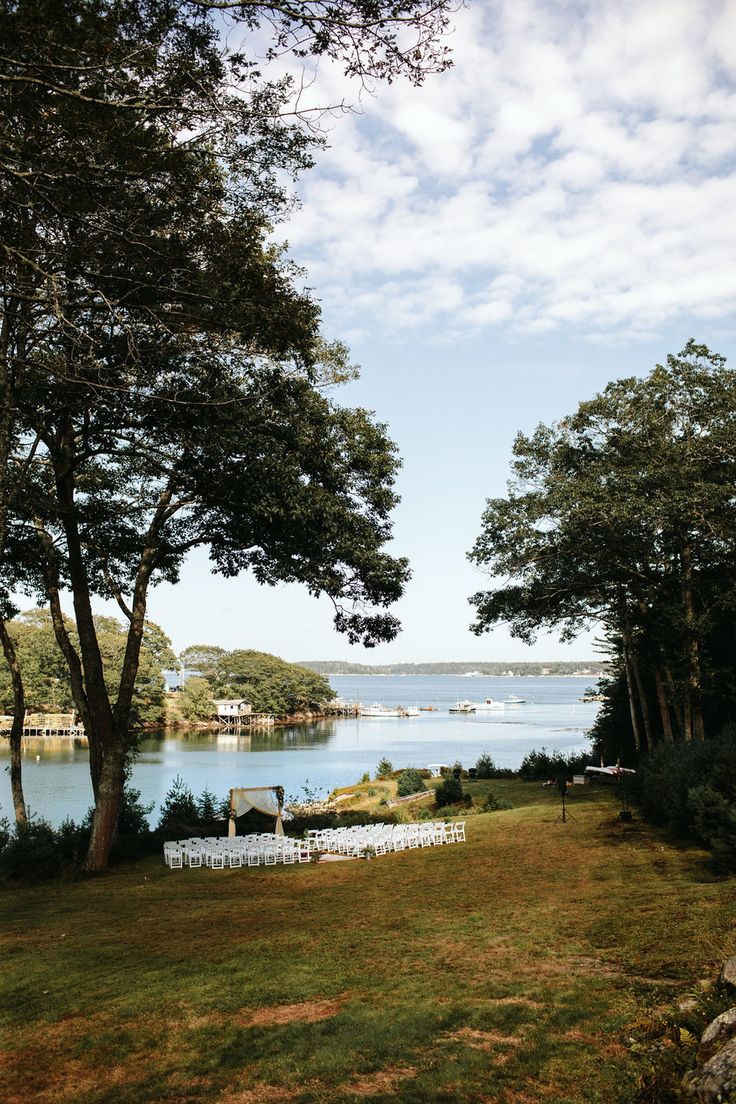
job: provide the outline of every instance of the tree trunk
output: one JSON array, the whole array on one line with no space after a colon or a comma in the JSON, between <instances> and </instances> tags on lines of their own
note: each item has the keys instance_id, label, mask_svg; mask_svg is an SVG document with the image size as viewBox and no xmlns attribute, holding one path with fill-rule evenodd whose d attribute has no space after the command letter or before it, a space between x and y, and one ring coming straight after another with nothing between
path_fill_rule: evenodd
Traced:
<instances>
[{"instance_id":1,"label":"tree trunk","mask_svg":"<svg viewBox=\"0 0 736 1104\"><path fill-rule=\"evenodd\" d=\"M657 666L654 670L654 676L663 734L665 742L672 744L674 741L671 719L665 687L664 678L661 669Z\"/></svg>"},{"instance_id":2,"label":"tree trunk","mask_svg":"<svg viewBox=\"0 0 736 1104\"><path fill-rule=\"evenodd\" d=\"M93 792L96 801L101 765L102 754L98 737L92 724L89 706L85 689L81 662L67 631L60 602L58 572L55 552L52 539L38 516L35 520L35 527L42 551L42 568L55 638L67 664L73 699L88 740L90 756L90 769Z\"/></svg>"},{"instance_id":3,"label":"tree trunk","mask_svg":"<svg viewBox=\"0 0 736 1104\"><path fill-rule=\"evenodd\" d=\"M10 734L10 780L16 825L20 828L27 828L28 820L22 782L22 739L25 715L25 695L21 672L13 642L8 632L5 620L0 618L0 639L5 657L10 673L13 696L13 719Z\"/></svg>"},{"instance_id":4,"label":"tree trunk","mask_svg":"<svg viewBox=\"0 0 736 1104\"><path fill-rule=\"evenodd\" d=\"M126 769L126 748L113 744L106 749L102 761L90 840L83 868L88 872L95 873L103 871L107 868L109 857L117 826L118 817L122 800Z\"/></svg>"},{"instance_id":5,"label":"tree trunk","mask_svg":"<svg viewBox=\"0 0 736 1104\"><path fill-rule=\"evenodd\" d=\"M628 696L629 706L635 747L638 758L641 751L641 737L636 709L636 705L630 659L628 640L627 639L628 634L624 634L623 639L623 654Z\"/></svg>"},{"instance_id":6,"label":"tree trunk","mask_svg":"<svg viewBox=\"0 0 736 1104\"><path fill-rule=\"evenodd\" d=\"M646 747L647 751L651 751L654 742L652 732L649 708L641 674L640 665L636 654L633 648L629 648L629 655L632 671L637 690L642 716Z\"/></svg>"},{"instance_id":7,"label":"tree trunk","mask_svg":"<svg viewBox=\"0 0 736 1104\"><path fill-rule=\"evenodd\" d=\"M171 487L163 491L146 535L136 575L126 650L114 710L104 679L104 669L91 607L90 585L79 531L75 500L75 469L74 436L71 429L61 438L59 451L54 458L57 494L67 547L67 559L80 645L81 663L90 733L90 768L95 796L95 810L89 847L84 866L89 873L106 869L122 800L130 745L129 722L144 629L148 586L155 563L161 528L167 518L172 494Z\"/></svg>"},{"instance_id":8,"label":"tree trunk","mask_svg":"<svg viewBox=\"0 0 736 1104\"><path fill-rule=\"evenodd\" d=\"M28 828L28 811L25 807L25 799L23 795L23 764L21 752L23 737L23 724L25 720L25 694L18 657L5 621L0 618L0 637L3 653L10 671L10 679L13 690L13 720L10 730L10 788L13 799L13 808L15 815L15 823L20 828Z\"/></svg>"},{"instance_id":9,"label":"tree trunk","mask_svg":"<svg viewBox=\"0 0 736 1104\"><path fill-rule=\"evenodd\" d=\"M104 669L94 623L89 584L77 521L74 497L74 445L71 431L62 445L63 458L54 457L57 493L67 548L67 559L80 649L91 741L90 770L95 795L99 791L104 758L108 749L115 744L115 731L111 704L104 677Z\"/></svg>"},{"instance_id":10,"label":"tree trunk","mask_svg":"<svg viewBox=\"0 0 736 1104\"><path fill-rule=\"evenodd\" d=\"M705 737L702 707L702 685L700 663L699 642L696 624L696 615L693 588L692 548L684 541L681 556L683 573L682 594L687 630L687 639L686 643L688 671L686 709L686 739L694 738L702 741Z\"/></svg>"}]
</instances>

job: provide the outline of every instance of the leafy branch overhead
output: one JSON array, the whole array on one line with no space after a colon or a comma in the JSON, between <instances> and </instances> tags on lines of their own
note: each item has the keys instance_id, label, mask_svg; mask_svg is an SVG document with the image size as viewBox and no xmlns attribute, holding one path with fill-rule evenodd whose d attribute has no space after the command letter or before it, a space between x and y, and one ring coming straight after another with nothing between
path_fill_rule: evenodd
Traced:
<instances>
[{"instance_id":1,"label":"leafy branch overhead","mask_svg":"<svg viewBox=\"0 0 736 1104\"><path fill-rule=\"evenodd\" d=\"M267 54L339 58L347 72L368 80L406 76L415 82L448 64L441 40L450 7L421 0L287 4L171 3L167 0L11 0L0 12L0 300L3 310L0 338L0 592L23 591L48 602L55 638L67 665L74 701L89 736L91 776L96 806L87 868L100 870L107 861L129 753L131 712L143 641L148 589L160 580L174 581L189 550L206 545L215 570L229 576L248 569L264 585L293 580L334 602L336 628L367 645L394 637L399 625L387 608L400 596L409 572L405 561L388 553L398 457L385 428L364 411L344 408L328 396L331 388L354 374L345 347L321 334L319 306L285 251L272 243L273 226L293 205L290 181L309 166L322 140L311 114L300 111L297 81L260 63ZM128 626L123 663L113 691L92 610L93 596L115 600ZM65 588L73 594L75 633L64 619L59 596ZM15 680L15 714L23 716L22 686Z\"/></svg>"}]
</instances>

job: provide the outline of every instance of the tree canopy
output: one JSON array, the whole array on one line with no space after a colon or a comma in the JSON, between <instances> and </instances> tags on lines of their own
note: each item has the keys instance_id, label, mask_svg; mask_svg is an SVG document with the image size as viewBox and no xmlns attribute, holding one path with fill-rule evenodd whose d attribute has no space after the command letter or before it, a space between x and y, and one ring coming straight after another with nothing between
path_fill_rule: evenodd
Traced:
<instances>
[{"instance_id":1,"label":"tree canopy","mask_svg":"<svg viewBox=\"0 0 736 1104\"><path fill-rule=\"evenodd\" d=\"M316 711L336 696L327 679L299 665L289 663L271 654L251 649L237 649L229 652L218 648L197 647L185 650L180 659L187 655L186 667L194 667L193 656L198 653L206 662L196 668L206 680L213 698L230 698L241 697L250 702L255 712L264 712L282 716L305 711ZM191 678L186 682L184 690L195 680Z\"/></svg>"},{"instance_id":2,"label":"tree canopy","mask_svg":"<svg viewBox=\"0 0 736 1104\"><path fill-rule=\"evenodd\" d=\"M143 641L148 587L162 578L173 582L189 549L208 546L214 569L228 575L250 569L261 584L296 581L333 599L337 629L369 645L393 637L399 625L386 608L399 597L408 574L406 562L386 553L398 457L385 429L365 411L340 407L329 389L352 373L345 348L322 337L318 304L272 236L273 223L290 208L289 180L308 166L321 139L312 119L299 111L295 81L270 75L248 52L248 34L270 37L269 55L328 55L365 80L406 76L415 82L448 64L441 40L449 5L421 0L336 0L295 6L155 0L9 0L0 14L0 303L0 552L4 552L0 588L5 596L18 588L46 598L77 708L87 731L96 808L87 867L100 870L107 862L131 746L130 721ZM94 595L116 600L128 625L124 656L113 691L92 608ZM247 34L236 50L222 43L222 17ZM59 595L67 587L73 595L76 638L63 615ZM15 714L22 713L22 686L14 680ZM13 669L12 639L5 634L3 649Z\"/></svg>"},{"instance_id":3,"label":"tree canopy","mask_svg":"<svg viewBox=\"0 0 736 1104\"><path fill-rule=\"evenodd\" d=\"M660 737L705 737L704 689L718 712L717 700L731 697L734 684L732 615L736 598L736 497L736 373L726 368L723 358L691 340L679 356L670 356L646 377L617 380L556 425L538 427L532 436L518 435L514 447L513 477L507 497L488 501L480 535L469 558L494 576L494 586L473 596L476 633L504 620L521 639L531 640L540 627L560 627L568 638L590 623L601 623L627 685L633 738L638 750Z\"/></svg>"},{"instance_id":4,"label":"tree canopy","mask_svg":"<svg viewBox=\"0 0 736 1104\"><path fill-rule=\"evenodd\" d=\"M24 679L26 707L29 712L72 712L75 707L67 665L56 641L49 611L42 609L28 610L6 624L14 642ZM131 710L131 727L162 725L165 719L165 690L163 672L176 661L169 640L159 626L147 621ZM96 616L95 621L96 631L104 659L106 683L109 693L114 696L123 662L127 638L126 628L116 618ZM12 689L8 669L0 666L0 706L7 711L12 709ZM76 642L76 632L73 621L67 619L71 639Z\"/></svg>"}]
</instances>

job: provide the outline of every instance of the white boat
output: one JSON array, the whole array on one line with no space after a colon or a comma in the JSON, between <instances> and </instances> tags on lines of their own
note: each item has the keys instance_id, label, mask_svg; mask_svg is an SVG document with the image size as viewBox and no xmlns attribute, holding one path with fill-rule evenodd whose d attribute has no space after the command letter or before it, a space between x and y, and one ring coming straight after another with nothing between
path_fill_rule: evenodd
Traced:
<instances>
[{"instance_id":1,"label":"white boat","mask_svg":"<svg viewBox=\"0 0 736 1104\"><path fill-rule=\"evenodd\" d=\"M475 704L468 700L458 701L455 707L451 707L449 710L450 713L458 713L467 714L475 712Z\"/></svg>"},{"instance_id":2,"label":"white boat","mask_svg":"<svg viewBox=\"0 0 736 1104\"><path fill-rule=\"evenodd\" d=\"M360 714L364 717L374 718L378 717L385 718L394 718L412 716L419 716L419 709L409 709L402 706L390 707L378 703L368 706L363 706Z\"/></svg>"},{"instance_id":3,"label":"white boat","mask_svg":"<svg viewBox=\"0 0 736 1104\"><path fill-rule=\"evenodd\" d=\"M526 702L525 698L518 696L514 694L510 694L504 699L503 704L522 704Z\"/></svg>"},{"instance_id":4,"label":"white boat","mask_svg":"<svg viewBox=\"0 0 736 1104\"><path fill-rule=\"evenodd\" d=\"M500 709L504 709L505 705L502 701L495 700L491 698L486 698L483 702L475 703L475 712Z\"/></svg>"}]
</instances>

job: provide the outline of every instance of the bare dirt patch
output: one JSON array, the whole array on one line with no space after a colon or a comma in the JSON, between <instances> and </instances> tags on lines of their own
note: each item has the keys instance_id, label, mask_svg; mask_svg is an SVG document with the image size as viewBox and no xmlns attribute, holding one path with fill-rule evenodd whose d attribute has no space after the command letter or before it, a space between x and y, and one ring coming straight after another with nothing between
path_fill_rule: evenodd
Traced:
<instances>
[{"instance_id":1,"label":"bare dirt patch","mask_svg":"<svg viewBox=\"0 0 736 1104\"><path fill-rule=\"evenodd\" d=\"M415 1067L397 1067L378 1071L342 1087L343 1092L361 1096L369 1096L393 1091L399 1084L407 1079L416 1075L417 1071Z\"/></svg>"},{"instance_id":2,"label":"bare dirt patch","mask_svg":"<svg viewBox=\"0 0 736 1104\"><path fill-rule=\"evenodd\" d=\"M82 1097L103 1087L107 1089L124 1089L136 1083L140 1077L140 1067L133 1063L122 1065L109 1066L104 1070L90 1070L80 1061L67 1061L52 1073L48 1071L45 1077L38 1076L26 1077L23 1084L16 1090L9 1089L3 1099L6 1104L56 1104L71 1094Z\"/></svg>"},{"instance_id":3,"label":"bare dirt patch","mask_svg":"<svg viewBox=\"0 0 736 1104\"><path fill-rule=\"evenodd\" d=\"M221 1104L278 1104L282 1101L288 1101L294 1099L300 1090L265 1084L259 1084L245 1090L239 1090L235 1092L226 1092L220 1098Z\"/></svg>"},{"instance_id":4,"label":"bare dirt patch","mask_svg":"<svg viewBox=\"0 0 736 1104\"><path fill-rule=\"evenodd\" d=\"M330 1018L338 1013L348 1000L348 994L342 994L337 998L274 1006L253 1010L242 1009L235 1021L242 1026L277 1026L297 1022L315 1022Z\"/></svg>"},{"instance_id":5,"label":"bare dirt patch","mask_svg":"<svg viewBox=\"0 0 736 1104\"><path fill-rule=\"evenodd\" d=\"M442 1041L447 1042L459 1041L474 1049L490 1051L498 1047L518 1046L523 1042L519 1036L507 1035L498 1032L486 1031L465 1027L443 1036Z\"/></svg>"},{"instance_id":6,"label":"bare dirt patch","mask_svg":"<svg viewBox=\"0 0 736 1104\"><path fill-rule=\"evenodd\" d=\"M572 1042L579 1042L594 1048L601 1053L611 1057L622 1057L626 1055L627 1051L623 1044L612 1038L598 1034L586 1032L576 1029L569 1029L560 1036L561 1040Z\"/></svg>"}]
</instances>

